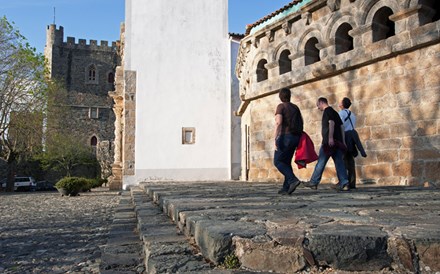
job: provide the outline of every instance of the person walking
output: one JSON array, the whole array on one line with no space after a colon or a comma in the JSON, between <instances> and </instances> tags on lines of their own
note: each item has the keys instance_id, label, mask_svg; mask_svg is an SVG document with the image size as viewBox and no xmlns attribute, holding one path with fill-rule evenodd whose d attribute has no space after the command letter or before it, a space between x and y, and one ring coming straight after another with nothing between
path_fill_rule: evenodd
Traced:
<instances>
[{"instance_id":1,"label":"person walking","mask_svg":"<svg viewBox=\"0 0 440 274\"><path fill-rule=\"evenodd\" d=\"M280 89L279 96L281 102L277 107L275 113L275 129L274 133L275 141L274 164L277 169L283 174L284 178L283 187L277 192L282 195L291 194L297 188L300 182L293 172L292 165L292 159L299 142L303 129L303 119L300 110L298 106L290 102L291 96L291 91L286 88Z\"/></svg>"},{"instance_id":2,"label":"person walking","mask_svg":"<svg viewBox=\"0 0 440 274\"><path fill-rule=\"evenodd\" d=\"M346 97L344 97L339 104L340 109L339 114L344 126L344 132L347 149L343 157L345 165L348 175L349 185L350 189L356 189L356 179L355 158L358 154L358 148L364 158L366 154L364 149L355 130L356 124L356 118L355 114L351 111L349 109L352 103L350 99Z\"/></svg>"},{"instance_id":3,"label":"person walking","mask_svg":"<svg viewBox=\"0 0 440 274\"><path fill-rule=\"evenodd\" d=\"M320 182L326 165L330 157L333 159L339 181L337 184L331 187L340 190L349 190L349 184L346 170L343 159L343 155L346 148L345 144L343 124L337 112L333 108L328 105L328 100L321 96L316 103L318 109L323 112L322 121L322 144L319 151L318 157L318 161L316 165L311 178L309 182L304 182L303 185L316 190L318 185Z\"/></svg>"}]
</instances>

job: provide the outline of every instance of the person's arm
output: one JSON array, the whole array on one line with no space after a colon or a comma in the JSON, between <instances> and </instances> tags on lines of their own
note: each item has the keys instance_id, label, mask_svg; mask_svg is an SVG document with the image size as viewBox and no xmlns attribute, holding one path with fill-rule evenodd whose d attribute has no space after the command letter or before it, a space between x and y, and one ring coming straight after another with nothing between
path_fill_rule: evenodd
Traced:
<instances>
[{"instance_id":1,"label":"person's arm","mask_svg":"<svg viewBox=\"0 0 440 274\"><path fill-rule=\"evenodd\" d=\"M341 126L342 137L342 141L344 145L346 145L345 138L345 128L343 123Z\"/></svg>"},{"instance_id":2,"label":"person's arm","mask_svg":"<svg viewBox=\"0 0 440 274\"><path fill-rule=\"evenodd\" d=\"M277 138L279 137L281 133L282 125L283 118L281 114L276 114L275 117L275 131L274 135L275 141L275 150L277 150L278 149L276 143Z\"/></svg>"},{"instance_id":3,"label":"person's arm","mask_svg":"<svg viewBox=\"0 0 440 274\"><path fill-rule=\"evenodd\" d=\"M329 141L328 139L329 146L334 146L334 132L335 122L333 120L329 120Z\"/></svg>"}]
</instances>

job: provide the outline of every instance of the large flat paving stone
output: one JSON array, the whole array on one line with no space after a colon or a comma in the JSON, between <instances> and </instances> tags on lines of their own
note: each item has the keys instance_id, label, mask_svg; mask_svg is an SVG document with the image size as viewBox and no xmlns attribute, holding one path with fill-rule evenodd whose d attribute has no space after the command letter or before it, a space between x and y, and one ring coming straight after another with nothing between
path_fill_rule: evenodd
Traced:
<instances>
[{"instance_id":1,"label":"large flat paving stone","mask_svg":"<svg viewBox=\"0 0 440 274\"><path fill-rule=\"evenodd\" d=\"M145 196L142 201L147 201L147 196L174 224L173 229L177 229L191 241L205 258L216 266L222 264L228 255L234 255L239 259L242 268L254 271L285 273L292 273L303 270L311 266L329 267L345 271L380 271L384 270L410 272L433 273L440 270L440 190L431 188L403 187L387 187L361 186L356 190L348 192L336 192L323 185L316 191L298 188L291 196L282 196L277 194L280 185L265 183L222 182L150 182L141 184ZM153 221L161 218L150 216ZM137 215L143 216L140 210Z\"/></svg>"}]
</instances>

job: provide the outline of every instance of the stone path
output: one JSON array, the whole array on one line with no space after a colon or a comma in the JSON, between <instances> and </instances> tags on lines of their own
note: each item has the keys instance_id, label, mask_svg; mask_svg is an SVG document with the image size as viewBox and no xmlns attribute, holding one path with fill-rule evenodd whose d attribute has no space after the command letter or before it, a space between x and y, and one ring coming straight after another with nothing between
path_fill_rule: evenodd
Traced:
<instances>
[{"instance_id":1,"label":"stone path","mask_svg":"<svg viewBox=\"0 0 440 274\"><path fill-rule=\"evenodd\" d=\"M102 252L101 248L105 246L108 240L113 220L115 210L118 208L121 197L117 192L110 192L105 189L92 190L92 192L84 193L77 197L62 197L56 192L38 192L0 193L0 273L100 273L100 267Z\"/></svg>"},{"instance_id":2,"label":"stone path","mask_svg":"<svg viewBox=\"0 0 440 274\"><path fill-rule=\"evenodd\" d=\"M180 230L162 239L162 243L157 240L154 250L167 247L169 241L178 244L171 237L181 234L185 235L203 257L216 266L224 264L226 258L236 257L240 262L242 271L289 273L331 272L344 273L351 271L367 273L440 273L440 190L409 187L364 187L348 192L336 192L323 185L316 191L308 189L299 189L291 196L282 196L277 194L278 186L273 184L254 184L237 182L223 183L145 183L131 191L142 198L134 202L138 217L138 227L147 227L139 231L146 247L154 233L148 228L151 224L150 204L156 204L174 223ZM167 264L152 253L146 253L146 262L150 262L151 269L163 269L164 273L174 273ZM142 219L143 213L150 217Z\"/></svg>"},{"instance_id":3,"label":"stone path","mask_svg":"<svg viewBox=\"0 0 440 274\"><path fill-rule=\"evenodd\" d=\"M405 187L364 187L348 192L336 192L323 185L317 190L299 189L291 196L277 195L278 185L261 183L217 182L165 182L161 183L145 183L121 193L100 189L74 197L62 197L56 192L12 193L0 193L0 273L101 273L106 274L153 273L205 273L209 274L252 273L418 273L440 274L440 189Z\"/></svg>"}]
</instances>

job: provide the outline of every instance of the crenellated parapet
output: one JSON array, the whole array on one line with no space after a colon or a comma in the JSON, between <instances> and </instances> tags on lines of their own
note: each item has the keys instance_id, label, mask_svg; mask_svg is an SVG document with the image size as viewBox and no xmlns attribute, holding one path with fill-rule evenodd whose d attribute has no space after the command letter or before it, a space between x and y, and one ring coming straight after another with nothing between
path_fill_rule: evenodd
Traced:
<instances>
[{"instance_id":1,"label":"crenellated parapet","mask_svg":"<svg viewBox=\"0 0 440 274\"><path fill-rule=\"evenodd\" d=\"M76 38L74 37L67 37L67 41L62 43L65 48L74 49L82 49L86 50L103 51L113 51L117 50L117 48L119 41L109 43L109 42L105 40L101 40L99 44L97 40L89 40L88 44L86 39L78 39L78 41L76 44Z\"/></svg>"},{"instance_id":2,"label":"crenellated parapet","mask_svg":"<svg viewBox=\"0 0 440 274\"><path fill-rule=\"evenodd\" d=\"M64 28L60 25L58 29L56 25L52 24L47 26L46 37L47 42L46 44L46 48L51 45L60 46L64 48L73 49L100 51L107 52L116 51L120 41L114 41L110 43L105 40L101 40L99 44L97 40L92 40L87 41L86 39L78 39L78 42L76 42L76 38L68 36L65 42L64 39Z\"/></svg>"}]
</instances>

